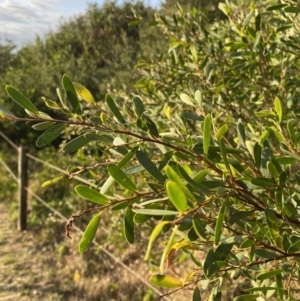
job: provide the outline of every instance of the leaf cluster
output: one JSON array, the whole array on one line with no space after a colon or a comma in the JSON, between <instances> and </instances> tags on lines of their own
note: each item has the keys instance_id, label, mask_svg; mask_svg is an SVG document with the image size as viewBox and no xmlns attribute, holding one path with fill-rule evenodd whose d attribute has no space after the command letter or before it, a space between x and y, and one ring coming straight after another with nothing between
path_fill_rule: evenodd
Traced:
<instances>
[{"instance_id":1,"label":"leaf cluster","mask_svg":"<svg viewBox=\"0 0 300 301\"><path fill-rule=\"evenodd\" d=\"M134 244L136 229L145 223L154 224L149 240L145 260L151 259L153 247L161 250L160 262L150 280L155 285L176 290L189 286L194 288L193 300L201 300L201 296L210 300L221 300L226 279L235 283L247 279L250 284L242 293L232 296L232 300L297 300L292 282L299 281L300 218L299 213L300 196L299 151L300 134L298 122L299 114L297 100L299 96L298 80L299 58L298 52L299 8L288 2L275 5L265 0L258 6L251 5L248 10L237 10L236 5L228 2L220 4L220 8L228 18L206 27L205 12L195 10L185 14L180 8L174 16L156 16L156 23L170 40L170 49L155 60L155 56L146 58L137 66L144 75L136 86L142 90L127 101L107 94L104 101L98 101L86 87L73 81L65 74L62 79L61 88L57 90L57 100L44 100L45 104L65 115L63 120L40 111L28 98L10 86L6 87L7 94L29 114L28 118L15 117L6 107L0 107L3 120L34 123L33 129L43 131L36 143L41 147L50 143L68 128L78 128L77 137L69 137L62 147L64 153L79 153L84 148L101 149L106 157L107 177L103 180L94 179L90 186L75 186L76 193L88 201L98 204L83 213L96 212L87 227L79 246L79 252L85 251L91 244L101 223L101 217L110 210L123 212L123 227L126 240ZM174 254L179 254L179 264L189 260L192 267L176 277L169 272L174 262ZM67 227L68 232L74 220L77 216L72 216ZM165 240L163 245L156 244L158 237Z\"/></svg>"}]
</instances>

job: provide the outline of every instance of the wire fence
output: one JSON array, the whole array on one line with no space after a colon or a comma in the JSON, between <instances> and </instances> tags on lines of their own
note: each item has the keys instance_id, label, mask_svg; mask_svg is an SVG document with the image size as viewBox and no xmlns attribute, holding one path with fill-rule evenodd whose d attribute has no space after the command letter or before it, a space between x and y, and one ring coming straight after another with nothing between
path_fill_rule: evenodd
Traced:
<instances>
[{"instance_id":1,"label":"wire fence","mask_svg":"<svg viewBox=\"0 0 300 301\"><path fill-rule=\"evenodd\" d=\"M140 275L133 270L96 241L97 240L93 240L93 244L97 246L104 253L116 263L150 289L161 297L161 300L171 301L171 299L165 295ZM54 208L34 192L30 189L26 186L27 187L19 187L19 190L24 190L33 197L40 203L47 208L62 220L67 223L69 219L62 214ZM4 160L0 159L0 163L6 171L7 171L14 181L18 182L19 186L21 186L22 178L28 171L21 170L20 166L18 167L19 172L18 176L15 174ZM38 158L28 153L25 153L25 156L42 164L65 175L69 175L68 172L52 164ZM13 148L18 151L20 157L20 150L23 147L19 147L8 138L5 134L0 131L0 136ZM26 212L27 210L27 204L21 204L25 200L19 200L19 215L24 215L24 208ZM91 185L91 182L85 179L78 176L74 176L71 178L86 184ZM85 232L74 224L71 228L82 234ZM25 229L19 229L22 230L26 230L26 221L25 223ZM18 224L23 224L20 220ZM20 159L18 164L20 165ZM20 216L19 219L23 219ZM106 232L108 230L104 229ZM20 198L20 192L19 195Z\"/></svg>"}]
</instances>

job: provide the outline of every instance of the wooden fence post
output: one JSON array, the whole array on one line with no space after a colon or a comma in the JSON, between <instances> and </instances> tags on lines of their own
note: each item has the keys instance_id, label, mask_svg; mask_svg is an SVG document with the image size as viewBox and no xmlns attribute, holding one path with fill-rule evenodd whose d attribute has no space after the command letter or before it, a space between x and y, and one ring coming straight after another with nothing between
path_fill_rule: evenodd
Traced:
<instances>
[{"instance_id":1,"label":"wooden fence post","mask_svg":"<svg viewBox=\"0 0 300 301\"><path fill-rule=\"evenodd\" d=\"M18 188L19 208L18 229L21 231L26 230L27 226L27 190L26 190L28 183L28 164L26 154L27 148L22 146L21 146L19 147L18 148L18 182L19 186Z\"/></svg>"}]
</instances>

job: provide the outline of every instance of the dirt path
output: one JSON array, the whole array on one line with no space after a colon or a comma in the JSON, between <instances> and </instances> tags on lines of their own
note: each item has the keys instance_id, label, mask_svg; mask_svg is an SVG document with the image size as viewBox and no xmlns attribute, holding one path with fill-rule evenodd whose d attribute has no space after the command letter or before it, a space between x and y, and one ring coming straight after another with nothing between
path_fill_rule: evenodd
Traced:
<instances>
[{"instance_id":1,"label":"dirt path","mask_svg":"<svg viewBox=\"0 0 300 301\"><path fill-rule=\"evenodd\" d=\"M72 301L114 301L149 300L154 296L150 289L115 263L96 247L83 254L78 254L77 247L80 235L74 232L72 241L64 238L60 241L47 241L50 230L54 237L60 234L56 230L46 229L36 232L29 231L21 233L16 228L16 224L12 222L6 206L0 201L0 301L7 300L30 301L40 300L51 301L67 300ZM127 263L134 270L145 277L148 277L140 252L129 247L122 257L122 261ZM59 231L63 231L63 225L55 224ZM148 294L148 299L143 298ZM45 235L44 231L48 231Z\"/></svg>"},{"instance_id":2,"label":"dirt path","mask_svg":"<svg viewBox=\"0 0 300 301\"><path fill-rule=\"evenodd\" d=\"M39 248L38 244L34 245L36 240L33 233L27 232L21 232L17 231L16 226L11 220L6 206L0 203L0 219L1 217L0 229L0 300L37 300L40 295L53 287L53 283L46 281L47 270L45 270L44 261L42 258L51 258L52 256L47 249Z\"/></svg>"}]
</instances>

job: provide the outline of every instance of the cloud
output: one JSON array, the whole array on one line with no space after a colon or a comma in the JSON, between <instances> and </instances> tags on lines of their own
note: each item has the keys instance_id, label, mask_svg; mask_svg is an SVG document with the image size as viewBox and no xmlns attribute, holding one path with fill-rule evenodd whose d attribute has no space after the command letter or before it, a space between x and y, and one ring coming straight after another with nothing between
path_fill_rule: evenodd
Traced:
<instances>
[{"instance_id":1,"label":"cloud","mask_svg":"<svg viewBox=\"0 0 300 301\"><path fill-rule=\"evenodd\" d=\"M46 33L57 28L59 24L67 20L73 15L77 15L84 12L87 7L87 3L92 3L96 2L100 5L106 1L104 0L53 0L49 1L43 0L0 0L0 43L6 40L10 40L19 47L34 40L37 35L41 37ZM154 6L158 4L160 0L144 0L144 4ZM118 0L117 3L120 3L125 0Z\"/></svg>"},{"instance_id":2,"label":"cloud","mask_svg":"<svg viewBox=\"0 0 300 301\"><path fill-rule=\"evenodd\" d=\"M47 1L41 0L31 0L27 1L23 0L6 0L0 3L0 42L7 39L12 41L19 46L34 40L37 35L41 36L50 30L55 29L58 24L63 20L69 18L72 14L84 11L85 5L84 1L58 0Z\"/></svg>"}]
</instances>

